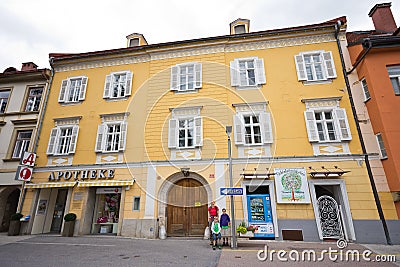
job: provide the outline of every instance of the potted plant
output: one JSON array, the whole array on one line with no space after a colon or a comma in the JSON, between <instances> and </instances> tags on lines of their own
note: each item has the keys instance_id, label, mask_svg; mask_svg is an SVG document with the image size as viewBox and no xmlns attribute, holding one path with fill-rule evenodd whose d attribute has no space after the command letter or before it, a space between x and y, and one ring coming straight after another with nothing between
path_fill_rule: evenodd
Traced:
<instances>
[{"instance_id":1,"label":"potted plant","mask_svg":"<svg viewBox=\"0 0 400 267\"><path fill-rule=\"evenodd\" d=\"M74 233L75 222L77 215L73 213L69 213L64 216L64 226L62 234L63 237L72 237Z\"/></svg>"},{"instance_id":2,"label":"potted plant","mask_svg":"<svg viewBox=\"0 0 400 267\"><path fill-rule=\"evenodd\" d=\"M16 214L11 215L9 227L8 234L10 236L14 236L19 235L20 230L21 226L21 222L20 220L23 216L23 214L19 213L14 213Z\"/></svg>"},{"instance_id":3,"label":"potted plant","mask_svg":"<svg viewBox=\"0 0 400 267\"><path fill-rule=\"evenodd\" d=\"M257 229L253 226L246 227L246 223L244 222L243 222L237 227L236 232L239 233L240 238L241 237L254 237L254 231Z\"/></svg>"}]
</instances>

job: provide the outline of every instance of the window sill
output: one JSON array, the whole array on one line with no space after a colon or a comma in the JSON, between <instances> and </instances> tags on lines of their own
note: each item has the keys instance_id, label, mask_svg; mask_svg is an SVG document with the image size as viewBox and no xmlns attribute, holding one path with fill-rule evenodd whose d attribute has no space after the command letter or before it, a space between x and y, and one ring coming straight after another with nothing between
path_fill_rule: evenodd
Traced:
<instances>
[{"instance_id":1,"label":"window sill","mask_svg":"<svg viewBox=\"0 0 400 267\"><path fill-rule=\"evenodd\" d=\"M193 94L198 93L199 89L193 89L189 90L181 90L183 91L177 90L170 90L172 91L176 94Z\"/></svg>"},{"instance_id":2,"label":"window sill","mask_svg":"<svg viewBox=\"0 0 400 267\"><path fill-rule=\"evenodd\" d=\"M129 97L127 96L123 97L111 98L103 98L107 101L105 102L111 102L124 101L128 100Z\"/></svg>"},{"instance_id":3,"label":"window sill","mask_svg":"<svg viewBox=\"0 0 400 267\"><path fill-rule=\"evenodd\" d=\"M372 98L370 97L366 99L362 102L366 103Z\"/></svg>"},{"instance_id":4,"label":"window sill","mask_svg":"<svg viewBox=\"0 0 400 267\"><path fill-rule=\"evenodd\" d=\"M303 84L306 85L311 85L324 84L328 84L332 83L332 79L326 79L328 80L324 80L308 81L303 81Z\"/></svg>"},{"instance_id":5,"label":"window sill","mask_svg":"<svg viewBox=\"0 0 400 267\"><path fill-rule=\"evenodd\" d=\"M252 86L236 86L234 87L238 90L256 90L261 88L263 86L261 85L256 85Z\"/></svg>"},{"instance_id":6,"label":"window sill","mask_svg":"<svg viewBox=\"0 0 400 267\"><path fill-rule=\"evenodd\" d=\"M3 162L18 162L22 159L18 158L5 158L1 160L3 160Z\"/></svg>"},{"instance_id":7,"label":"window sill","mask_svg":"<svg viewBox=\"0 0 400 267\"><path fill-rule=\"evenodd\" d=\"M62 106L72 106L82 104L83 101L79 101L77 102L61 102L60 104L60 102L58 103Z\"/></svg>"}]
</instances>

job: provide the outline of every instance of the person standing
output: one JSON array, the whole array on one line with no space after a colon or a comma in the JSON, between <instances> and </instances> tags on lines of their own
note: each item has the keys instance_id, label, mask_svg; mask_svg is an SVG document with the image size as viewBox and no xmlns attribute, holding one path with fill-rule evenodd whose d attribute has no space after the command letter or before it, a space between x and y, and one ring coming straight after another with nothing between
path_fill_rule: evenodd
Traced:
<instances>
[{"instance_id":1,"label":"person standing","mask_svg":"<svg viewBox=\"0 0 400 267\"><path fill-rule=\"evenodd\" d=\"M220 220L222 239L223 243L221 244L224 246L228 245L228 240L230 235L231 235L229 230L230 224L230 218L228 214L226 214L226 210L224 207L222 210L222 214L220 218Z\"/></svg>"},{"instance_id":2,"label":"person standing","mask_svg":"<svg viewBox=\"0 0 400 267\"><path fill-rule=\"evenodd\" d=\"M219 210L218 206L215 205L215 201L212 201L209 207L208 208L209 216L208 225L210 229L210 237L211 245L213 242L212 237L212 233L211 226L214 221L215 216L216 217L218 218L218 214Z\"/></svg>"}]
</instances>

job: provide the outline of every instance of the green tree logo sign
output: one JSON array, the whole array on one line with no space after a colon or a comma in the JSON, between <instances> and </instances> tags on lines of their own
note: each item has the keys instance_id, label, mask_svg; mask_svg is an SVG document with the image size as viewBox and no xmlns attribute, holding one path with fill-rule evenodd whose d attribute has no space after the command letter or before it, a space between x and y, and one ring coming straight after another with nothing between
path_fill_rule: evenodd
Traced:
<instances>
[{"instance_id":1,"label":"green tree logo sign","mask_svg":"<svg viewBox=\"0 0 400 267\"><path fill-rule=\"evenodd\" d=\"M299 200L299 198L296 198L295 194L296 192L300 192L300 189L302 185L302 179L300 175L296 172L291 172L284 174L281 179L281 183L286 192L291 192L291 196L290 200L293 201Z\"/></svg>"}]
</instances>

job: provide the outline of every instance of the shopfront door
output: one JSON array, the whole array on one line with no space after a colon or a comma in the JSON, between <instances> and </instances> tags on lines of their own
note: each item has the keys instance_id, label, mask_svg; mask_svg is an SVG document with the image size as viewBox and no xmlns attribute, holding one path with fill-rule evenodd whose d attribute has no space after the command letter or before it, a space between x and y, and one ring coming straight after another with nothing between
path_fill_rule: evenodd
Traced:
<instances>
[{"instance_id":1,"label":"shopfront door","mask_svg":"<svg viewBox=\"0 0 400 267\"><path fill-rule=\"evenodd\" d=\"M167 217L167 232L168 236L203 236L205 228L207 225L207 193L204 187L199 181L189 178L185 178L175 183L168 194Z\"/></svg>"},{"instance_id":2,"label":"shopfront door","mask_svg":"<svg viewBox=\"0 0 400 267\"><path fill-rule=\"evenodd\" d=\"M65 204L66 204L67 194L68 190L66 189L59 189L57 195L56 202L54 208L53 217L50 231L60 233L63 220Z\"/></svg>"}]
</instances>

